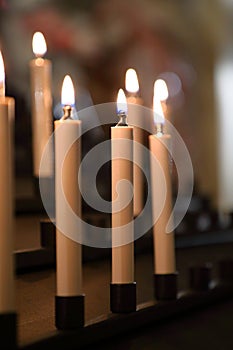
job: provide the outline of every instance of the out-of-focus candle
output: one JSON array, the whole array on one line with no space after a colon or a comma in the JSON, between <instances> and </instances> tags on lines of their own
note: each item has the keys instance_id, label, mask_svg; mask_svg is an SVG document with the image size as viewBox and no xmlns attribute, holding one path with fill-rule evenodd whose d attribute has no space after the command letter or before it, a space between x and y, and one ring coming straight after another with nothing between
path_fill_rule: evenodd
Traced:
<instances>
[{"instance_id":1,"label":"out-of-focus candle","mask_svg":"<svg viewBox=\"0 0 233 350\"><path fill-rule=\"evenodd\" d=\"M132 141L124 145L124 140L133 141L133 127L127 125L126 115L127 109L126 97L122 89L120 89L118 95L117 103L118 115L120 119L119 123L115 126L111 128L112 158L112 246L112 272L111 295L111 308L112 312L128 312L136 310L136 285L134 281L134 248L133 211L133 201L132 192L129 186L133 186L133 165L131 160L133 159L133 146ZM122 180L128 182L128 188L121 192L121 203L119 203L117 188ZM128 224L128 226L123 226Z\"/></svg>"},{"instance_id":2,"label":"out-of-focus candle","mask_svg":"<svg viewBox=\"0 0 233 350\"><path fill-rule=\"evenodd\" d=\"M13 155L14 125L14 110L15 102L13 98L9 97L5 97L5 80L4 65L1 52L0 53L0 141L0 194L1 192L0 199L0 314L5 313L10 313L15 312L14 281L14 277L13 238L14 234L13 229L14 216L13 195L14 191L13 178L13 163L14 159Z\"/></svg>"},{"instance_id":3,"label":"out-of-focus candle","mask_svg":"<svg viewBox=\"0 0 233 350\"><path fill-rule=\"evenodd\" d=\"M164 202L164 205L160 214L153 227L154 253L154 267L156 295L158 299L168 299L176 297L176 274L175 253L174 234L173 232L167 233L166 230L167 224L172 212L172 194L170 166L169 145L171 141L171 135L167 133L164 133L164 126L165 120L161 103L161 100L165 100L168 96L166 83L162 79L155 81L154 88L154 97L153 104L156 133L149 136L149 145L151 154L151 170L152 206L152 215L157 214L158 210L157 210L159 203ZM165 194L164 189L161 185L165 180ZM155 163L154 158L158 161L159 166Z\"/></svg>"},{"instance_id":4,"label":"out-of-focus candle","mask_svg":"<svg viewBox=\"0 0 233 350\"><path fill-rule=\"evenodd\" d=\"M132 125L134 129L133 134L134 141L142 145L145 145L145 132L142 127L136 126L137 125L143 126L143 119L142 112L134 105L142 105L142 100L139 96L139 84L137 74L135 70L130 68L126 71L125 82L125 88L127 92L128 114L128 119L129 125ZM139 215L143 208L144 204L144 178L142 169L144 168L144 161L142 149L137 148L135 143L134 145L134 162L133 169L134 191L134 214L135 216Z\"/></svg>"},{"instance_id":5,"label":"out-of-focus candle","mask_svg":"<svg viewBox=\"0 0 233 350\"><path fill-rule=\"evenodd\" d=\"M32 44L32 48L36 58L30 61L31 94L32 108L32 130L33 152L33 172L35 177L51 177L53 174L52 150L47 149L49 155L47 158L47 163L43 165L42 172L39 173L41 159L45 148L52 133L53 128L52 107L51 80L52 65L50 60L43 58L47 50L46 40L41 32L37 32L33 35Z\"/></svg>"},{"instance_id":6,"label":"out-of-focus candle","mask_svg":"<svg viewBox=\"0 0 233 350\"><path fill-rule=\"evenodd\" d=\"M75 103L73 83L69 75L64 78L62 89L62 101L64 113L63 117L59 120L55 121L55 174L56 216L56 286L56 325L58 329L75 328L83 325L84 319L82 287L82 253L81 244L73 240L66 236L73 227L77 226L77 233L79 229L78 221L74 218L72 223L69 215L67 215L67 211L72 210L77 216L81 217L81 197L78 183L78 174L81 158L81 121L72 119L71 112ZM69 312L77 314L69 319ZM64 316L64 307L70 311ZM59 228L62 228L62 233Z\"/></svg>"}]
</instances>

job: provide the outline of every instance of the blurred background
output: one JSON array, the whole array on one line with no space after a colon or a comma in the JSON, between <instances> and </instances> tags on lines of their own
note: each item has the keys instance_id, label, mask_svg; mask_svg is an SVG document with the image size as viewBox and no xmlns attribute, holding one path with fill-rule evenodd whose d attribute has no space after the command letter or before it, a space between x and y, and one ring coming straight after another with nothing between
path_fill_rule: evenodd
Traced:
<instances>
[{"instance_id":1,"label":"blurred background","mask_svg":"<svg viewBox=\"0 0 233 350\"><path fill-rule=\"evenodd\" d=\"M192 203L190 210L211 213L210 217L201 221L200 230L213 229L213 225L231 225L231 217L233 209L233 159L232 155L233 143L233 2L229 0L179 0L175 1L149 0L89 0L82 1L62 0L0 0L0 46L5 61L7 95L16 97L15 155L16 195L18 199L31 195L35 196L32 180L32 145L29 61L34 58L31 42L34 32L41 31L45 36L48 49L46 57L52 61L53 69L53 114L56 119L61 113L60 99L61 87L64 75L71 74L76 92L76 106L78 110L93 105L108 102L115 102L118 89L124 86L125 72L129 66L137 70L140 87L140 94L146 107L151 108L154 81L160 77L166 81L169 92L166 109L166 118L172 122L186 143L192 159L195 179L194 198L199 200ZM84 142L83 153L87 151L90 146L109 137L107 130L102 129L88 135ZM20 209L25 204L21 200Z\"/></svg>"}]
</instances>

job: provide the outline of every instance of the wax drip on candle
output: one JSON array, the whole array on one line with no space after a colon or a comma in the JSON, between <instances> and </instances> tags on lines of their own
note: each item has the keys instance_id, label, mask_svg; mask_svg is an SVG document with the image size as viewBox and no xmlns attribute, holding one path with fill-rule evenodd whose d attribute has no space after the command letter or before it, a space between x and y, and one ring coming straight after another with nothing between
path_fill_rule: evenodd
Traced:
<instances>
[{"instance_id":1,"label":"wax drip on candle","mask_svg":"<svg viewBox=\"0 0 233 350\"><path fill-rule=\"evenodd\" d=\"M73 83L71 77L68 75L66 75L63 81L61 97L61 102L63 106L63 110L64 114L61 119L62 120L73 119L71 114L72 112L72 105L73 107L75 103L75 99L74 88Z\"/></svg>"},{"instance_id":2,"label":"wax drip on candle","mask_svg":"<svg viewBox=\"0 0 233 350\"><path fill-rule=\"evenodd\" d=\"M125 94L123 90L124 89L119 89L117 99L117 110L119 119L120 119L117 125L118 126L128 126L127 121L127 103Z\"/></svg>"},{"instance_id":3,"label":"wax drip on candle","mask_svg":"<svg viewBox=\"0 0 233 350\"><path fill-rule=\"evenodd\" d=\"M168 91L167 86L164 80L160 79L159 79L155 81L154 85L154 89L153 104L154 118L156 129L156 136L160 136L164 134L164 127L165 119L161 101L166 100L168 97Z\"/></svg>"},{"instance_id":4,"label":"wax drip on candle","mask_svg":"<svg viewBox=\"0 0 233 350\"><path fill-rule=\"evenodd\" d=\"M1 51L0 52L0 97L4 97L5 95L5 76L4 63Z\"/></svg>"}]
</instances>

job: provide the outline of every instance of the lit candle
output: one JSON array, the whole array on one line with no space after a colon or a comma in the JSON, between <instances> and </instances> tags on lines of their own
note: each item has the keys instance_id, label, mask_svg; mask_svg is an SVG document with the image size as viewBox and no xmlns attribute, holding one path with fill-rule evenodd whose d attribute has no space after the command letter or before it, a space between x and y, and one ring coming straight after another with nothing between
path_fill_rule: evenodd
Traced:
<instances>
[{"instance_id":1,"label":"lit candle","mask_svg":"<svg viewBox=\"0 0 233 350\"><path fill-rule=\"evenodd\" d=\"M137 74L135 70L130 68L126 71L125 82L125 88L127 92L128 114L128 119L129 125L132 125L134 129L133 134L134 141L142 145L146 144L145 143L145 133L142 127L143 125L143 119L141 110L134 105L142 105L142 100L139 96L139 84ZM134 144L134 161L133 170L134 192L134 216L139 215L142 210L144 206L144 178L142 170L140 170L144 168L144 163L142 150L140 148L136 148L136 144Z\"/></svg>"},{"instance_id":2,"label":"lit candle","mask_svg":"<svg viewBox=\"0 0 233 350\"><path fill-rule=\"evenodd\" d=\"M49 155L46 165L45 162L41 172L39 172L40 168L40 164L44 149L47 144L52 133L53 118L52 117L52 107L51 84L51 72L52 68L51 61L43 58L43 57L47 50L47 47L45 39L42 33L36 32L33 36L32 45L33 51L36 57L36 58L30 61L31 94L32 104L32 131L33 153L33 173L36 178L43 177L51 177L53 173L53 165L51 156L52 150L47 150Z\"/></svg>"},{"instance_id":3,"label":"lit candle","mask_svg":"<svg viewBox=\"0 0 233 350\"><path fill-rule=\"evenodd\" d=\"M151 170L152 206L152 215L157 215L159 206L163 201L164 204L161 212L153 227L154 253L155 294L157 299L171 299L176 298L176 274L175 253L174 234L173 232L167 233L166 230L167 224L172 212L172 193L170 168L170 159L168 150L169 144L171 141L171 135L164 132L164 124L165 120L161 104L161 100L165 100L168 96L168 93L166 83L160 79L154 83L154 99L153 104L155 124L157 129L155 134L149 136L149 144L151 155ZM165 180L165 188L161 185Z\"/></svg>"},{"instance_id":4,"label":"lit candle","mask_svg":"<svg viewBox=\"0 0 233 350\"><path fill-rule=\"evenodd\" d=\"M133 198L132 194L133 176L133 167L132 163L133 157L133 127L127 126L127 106L125 94L121 88L118 94L117 104L118 114L120 119L118 124L111 128L112 162L112 282L110 288L111 311L118 313L136 311L136 284L134 281L134 249L133 210Z\"/></svg>"},{"instance_id":5,"label":"lit candle","mask_svg":"<svg viewBox=\"0 0 233 350\"><path fill-rule=\"evenodd\" d=\"M72 119L72 108L75 102L74 97L74 90L72 80L67 75L64 79L62 89L62 102L64 113L63 117L55 123L55 175L56 231L56 309L56 327L59 329L68 329L83 326L84 322L84 297L82 293L82 249L80 244L66 236L72 228L77 227L78 233L79 227L74 215L73 222L69 214L71 210L79 217L81 216L81 198L78 183L78 173L81 157L81 121Z\"/></svg>"},{"instance_id":6,"label":"lit candle","mask_svg":"<svg viewBox=\"0 0 233 350\"><path fill-rule=\"evenodd\" d=\"M15 102L13 98L9 97L5 97L5 78L3 58L0 51L0 134L0 195L0 273L0 314L11 313L15 312L14 283L13 235L13 222L14 218L13 197L13 150L14 116L14 110Z\"/></svg>"}]
</instances>

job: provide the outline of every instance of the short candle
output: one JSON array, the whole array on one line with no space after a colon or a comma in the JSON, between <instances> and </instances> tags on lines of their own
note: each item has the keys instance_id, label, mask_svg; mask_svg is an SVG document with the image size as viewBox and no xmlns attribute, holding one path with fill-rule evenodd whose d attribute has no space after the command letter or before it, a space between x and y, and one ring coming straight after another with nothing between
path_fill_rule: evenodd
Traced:
<instances>
[{"instance_id":1,"label":"short candle","mask_svg":"<svg viewBox=\"0 0 233 350\"><path fill-rule=\"evenodd\" d=\"M134 241L133 206L133 201L132 190L128 186L133 186L133 147L132 143L133 139L133 127L127 125L127 106L125 94L121 88L118 93L117 105L119 121L117 125L111 128L112 162L112 272L111 295L111 308L112 312L128 312L136 310L136 288L134 280ZM117 185L121 186L121 180L128 181L125 189L119 195L117 192ZM123 143L127 140L130 142Z\"/></svg>"},{"instance_id":2,"label":"short candle","mask_svg":"<svg viewBox=\"0 0 233 350\"><path fill-rule=\"evenodd\" d=\"M62 101L64 113L63 117L59 120L55 121L55 172L56 218L56 310L56 324L57 328L64 329L75 328L83 325L84 319L82 285L82 249L81 244L68 236L74 230L80 235L80 228L76 216L81 217L81 197L78 183L78 172L81 160L81 121L72 118L72 109L75 103L73 83L69 75L64 78L62 89ZM69 318L69 313L76 313L76 318ZM64 308L68 310L66 317L64 314ZM71 210L77 215L75 216L70 215Z\"/></svg>"}]
</instances>

